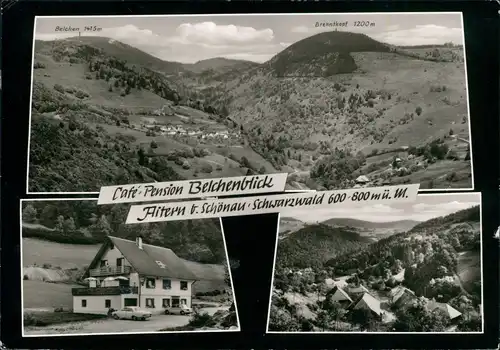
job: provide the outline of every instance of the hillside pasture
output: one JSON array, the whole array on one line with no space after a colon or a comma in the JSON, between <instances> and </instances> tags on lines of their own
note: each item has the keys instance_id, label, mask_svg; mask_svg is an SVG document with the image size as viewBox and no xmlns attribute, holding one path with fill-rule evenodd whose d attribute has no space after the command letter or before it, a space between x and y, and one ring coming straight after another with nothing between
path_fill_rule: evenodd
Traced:
<instances>
[{"instance_id":1,"label":"hillside pasture","mask_svg":"<svg viewBox=\"0 0 500 350\"><path fill-rule=\"evenodd\" d=\"M130 108L133 110L138 106L149 106L149 108L159 108L168 102L159 96L147 90L131 89L130 94L123 96L120 95L121 90L109 91L109 87L110 83L102 79L96 80L94 71L91 79L86 79L85 74L90 72L87 64L79 63L70 63L66 61L57 62L47 55L35 54L35 62L40 62L45 65L45 68L33 70L33 81L40 82L52 89L56 83L66 88L69 87L79 89L91 95L81 101L93 105L100 105L118 108ZM67 93L68 97L73 96Z\"/></svg>"},{"instance_id":2,"label":"hillside pasture","mask_svg":"<svg viewBox=\"0 0 500 350\"><path fill-rule=\"evenodd\" d=\"M196 122L197 121L202 122L207 122L212 123L213 121L211 119L209 114L205 112L198 110L188 106L183 106L177 105L179 106L172 106L172 108L176 113L177 117L182 118L180 117L194 118Z\"/></svg>"},{"instance_id":3,"label":"hillside pasture","mask_svg":"<svg viewBox=\"0 0 500 350\"><path fill-rule=\"evenodd\" d=\"M35 281L60 283L67 283L70 281L75 281L81 276L82 270L64 270L57 268L51 268L46 264L46 268L42 267L37 267L31 266L23 268L23 280Z\"/></svg>"},{"instance_id":4,"label":"hillside pasture","mask_svg":"<svg viewBox=\"0 0 500 350\"><path fill-rule=\"evenodd\" d=\"M203 264L190 261L184 260L189 269L199 276L203 276L203 279L196 281L193 285L193 294L210 292L216 290L222 291L228 288L224 281L225 275L224 265L208 264Z\"/></svg>"},{"instance_id":5,"label":"hillside pasture","mask_svg":"<svg viewBox=\"0 0 500 350\"><path fill-rule=\"evenodd\" d=\"M135 114L131 114L127 116L130 123L139 124L145 123L146 124L150 124L154 122L158 124L162 124L181 125L185 124L185 119L180 117L176 115L151 115Z\"/></svg>"},{"instance_id":6,"label":"hillside pasture","mask_svg":"<svg viewBox=\"0 0 500 350\"><path fill-rule=\"evenodd\" d=\"M395 128L385 137L383 143L370 147L373 148L388 145L388 141L397 136L397 140L392 146L419 145L433 137L441 130L448 130L460 124L464 115L467 116L467 93L465 83L465 70L463 64L425 61L387 53L357 53L352 55L363 73L352 75L352 83L364 90L383 90L393 95L390 100L378 101L375 107L379 110L384 109L381 119L386 122L393 120ZM405 113L414 113L414 120L407 124L397 125L398 121L403 117ZM415 112L417 107L422 107L422 113L419 117ZM445 91L435 91L435 87L445 87ZM433 125L429 125L428 120L431 120Z\"/></svg>"},{"instance_id":7,"label":"hillside pasture","mask_svg":"<svg viewBox=\"0 0 500 350\"><path fill-rule=\"evenodd\" d=\"M472 186L471 169L471 162L463 160L466 156L468 144L462 140L458 140L454 138L448 137L443 142L449 146L450 151L454 151L460 160L455 161L446 159L438 161L433 164L429 164L427 168L419 170L405 176L395 176L390 179L391 183L395 184L420 183L421 188L469 188ZM387 169L391 168L394 157L398 157L404 160L408 158L408 153L396 151L394 152L389 152L372 156L366 158L366 163L361 169L370 179L379 176ZM425 161L423 157L418 157L411 160L411 164ZM376 169L368 173L370 167L374 166L375 163L377 165Z\"/></svg>"},{"instance_id":8,"label":"hillside pasture","mask_svg":"<svg viewBox=\"0 0 500 350\"><path fill-rule=\"evenodd\" d=\"M81 268L83 266L88 266L96 254L100 247L100 245L80 245L64 244L29 238L23 238L22 243L22 254L23 260L22 262L24 267L36 265L41 266L45 264L49 264L53 267L59 267L63 269Z\"/></svg>"},{"instance_id":9,"label":"hillside pasture","mask_svg":"<svg viewBox=\"0 0 500 350\"><path fill-rule=\"evenodd\" d=\"M419 183L421 189L431 189L468 188L472 187L471 169L471 165L469 161L458 161L444 160L433 164L430 164L427 169L415 172L407 176L399 177L394 177L391 181L394 185L408 183Z\"/></svg>"}]
</instances>

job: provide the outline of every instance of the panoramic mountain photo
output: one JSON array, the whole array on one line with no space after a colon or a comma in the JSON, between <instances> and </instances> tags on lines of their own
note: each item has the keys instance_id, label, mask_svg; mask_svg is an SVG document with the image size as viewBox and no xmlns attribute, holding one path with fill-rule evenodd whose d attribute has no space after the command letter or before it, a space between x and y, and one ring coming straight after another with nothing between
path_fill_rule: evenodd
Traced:
<instances>
[{"instance_id":1,"label":"panoramic mountain photo","mask_svg":"<svg viewBox=\"0 0 500 350\"><path fill-rule=\"evenodd\" d=\"M36 18L34 42L28 192L96 192L105 185L285 172L289 174L287 189L327 189L417 183L424 189L471 189L473 180L462 20L460 13L400 13L396 14L321 14L207 16Z\"/></svg>"},{"instance_id":2,"label":"panoramic mountain photo","mask_svg":"<svg viewBox=\"0 0 500 350\"><path fill-rule=\"evenodd\" d=\"M281 214L267 332L398 332L455 332L466 333L483 331L482 308L481 198L479 193L449 194L420 194L415 202L402 204L379 204L353 209L295 209Z\"/></svg>"},{"instance_id":3,"label":"panoramic mountain photo","mask_svg":"<svg viewBox=\"0 0 500 350\"><path fill-rule=\"evenodd\" d=\"M95 200L62 200L47 200L23 201L22 208L23 330L25 336L63 335L72 334L95 334L218 331L238 331L239 327L236 304L232 287L231 270L233 265L228 260L220 221L216 219L133 225L124 225L128 209L125 204L97 206Z\"/></svg>"}]
</instances>

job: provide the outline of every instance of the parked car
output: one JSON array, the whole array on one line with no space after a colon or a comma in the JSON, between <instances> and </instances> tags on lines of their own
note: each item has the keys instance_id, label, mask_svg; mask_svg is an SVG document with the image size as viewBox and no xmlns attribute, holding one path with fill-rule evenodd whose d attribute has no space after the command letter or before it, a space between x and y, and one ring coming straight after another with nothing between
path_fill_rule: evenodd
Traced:
<instances>
[{"instance_id":1,"label":"parked car","mask_svg":"<svg viewBox=\"0 0 500 350\"><path fill-rule=\"evenodd\" d=\"M169 307L165 309L165 313L166 315L171 314L176 314L185 315L190 314L193 312L192 308L190 308L183 304L184 305L182 305L175 307Z\"/></svg>"},{"instance_id":2,"label":"parked car","mask_svg":"<svg viewBox=\"0 0 500 350\"><path fill-rule=\"evenodd\" d=\"M118 320L122 319L143 320L144 321L149 318L153 315L149 312L141 309L137 307L126 307L122 309L112 313L113 318Z\"/></svg>"}]
</instances>

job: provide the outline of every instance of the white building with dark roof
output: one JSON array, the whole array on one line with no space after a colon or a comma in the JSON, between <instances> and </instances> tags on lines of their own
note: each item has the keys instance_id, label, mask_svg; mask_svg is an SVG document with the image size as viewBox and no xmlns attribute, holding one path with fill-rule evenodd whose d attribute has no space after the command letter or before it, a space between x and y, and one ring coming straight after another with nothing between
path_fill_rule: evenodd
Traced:
<instances>
[{"instance_id":1,"label":"white building with dark roof","mask_svg":"<svg viewBox=\"0 0 500 350\"><path fill-rule=\"evenodd\" d=\"M106 314L110 308L115 309L132 306L146 308L153 313L162 313L165 307L176 306L184 304L191 308L192 294L192 286L197 281L211 279L213 275L210 270L211 266L185 260L179 257L170 249L143 243L140 236L134 241L108 236L86 271L83 278L89 281L89 287L72 288L73 302L73 312L78 313Z\"/></svg>"}]
</instances>

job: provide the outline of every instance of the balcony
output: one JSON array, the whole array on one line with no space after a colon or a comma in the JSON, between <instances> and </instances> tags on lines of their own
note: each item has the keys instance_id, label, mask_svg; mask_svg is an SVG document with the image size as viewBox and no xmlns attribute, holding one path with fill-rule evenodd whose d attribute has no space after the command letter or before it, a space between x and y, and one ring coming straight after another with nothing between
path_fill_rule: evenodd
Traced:
<instances>
[{"instance_id":1,"label":"balcony","mask_svg":"<svg viewBox=\"0 0 500 350\"><path fill-rule=\"evenodd\" d=\"M130 266L106 266L100 268L92 269L89 271L90 277L98 277L111 276L128 274L132 271Z\"/></svg>"},{"instance_id":2,"label":"balcony","mask_svg":"<svg viewBox=\"0 0 500 350\"><path fill-rule=\"evenodd\" d=\"M115 295L130 294L138 294L138 287L126 286L116 286L114 287L84 287L72 288L72 296L98 296L100 295L105 296Z\"/></svg>"}]
</instances>

